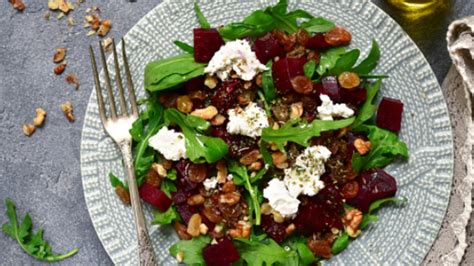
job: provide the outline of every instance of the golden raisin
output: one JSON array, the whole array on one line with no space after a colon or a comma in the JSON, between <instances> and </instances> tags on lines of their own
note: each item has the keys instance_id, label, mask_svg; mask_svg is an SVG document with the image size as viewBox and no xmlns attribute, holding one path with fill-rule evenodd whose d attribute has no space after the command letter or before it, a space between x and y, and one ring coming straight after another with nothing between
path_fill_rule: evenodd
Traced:
<instances>
[{"instance_id":1,"label":"golden raisin","mask_svg":"<svg viewBox=\"0 0 474 266\"><path fill-rule=\"evenodd\" d=\"M355 181L351 181L347 183L346 183L342 189L342 193L345 199L351 199L356 197L359 191L359 186L357 182Z\"/></svg>"},{"instance_id":2,"label":"golden raisin","mask_svg":"<svg viewBox=\"0 0 474 266\"><path fill-rule=\"evenodd\" d=\"M208 170L206 165L204 164L190 164L187 169L187 176L190 181L197 183L199 183L205 180L207 176Z\"/></svg>"},{"instance_id":3,"label":"golden raisin","mask_svg":"<svg viewBox=\"0 0 474 266\"><path fill-rule=\"evenodd\" d=\"M186 95L182 95L177 98L177 109L182 112L185 113L189 113L191 112L193 108L193 104L189 96Z\"/></svg>"},{"instance_id":4,"label":"golden raisin","mask_svg":"<svg viewBox=\"0 0 474 266\"><path fill-rule=\"evenodd\" d=\"M356 73L352 72L347 72L347 71L342 73L338 76L338 80L341 87L345 89L352 89L358 87L360 84L360 79L358 75Z\"/></svg>"},{"instance_id":5,"label":"golden raisin","mask_svg":"<svg viewBox=\"0 0 474 266\"><path fill-rule=\"evenodd\" d=\"M308 77L304 76L300 75L302 76L297 76L292 79L291 82L293 89L297 92L303 94L309 94L311 93L313 89L313 85L311 80Z\"/></svg>"},{"instance_id":6,"label":"golden raisin","mask_svg":"<svg viewBox=\"0 0 474 266\"><path fill-rule=\"evenodd\" d=\"M343 28L337 27L335 27L328 32L324 34L324 38L326 42L327 43L332 46L341 46L346 45L350 43L352 37L350 33L351 32L349 32Z\"/></svg>"}]
</instances>

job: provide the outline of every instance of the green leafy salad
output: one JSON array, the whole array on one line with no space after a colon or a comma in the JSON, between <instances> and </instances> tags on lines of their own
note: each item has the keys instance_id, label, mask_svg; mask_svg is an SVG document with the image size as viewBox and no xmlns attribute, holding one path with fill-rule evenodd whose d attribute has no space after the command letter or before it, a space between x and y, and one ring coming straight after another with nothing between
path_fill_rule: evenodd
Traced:
<instances>
[{"instance_id":1,"label":"green leafy salad","mask_svg":"<svg viewBox=\"0 0 474 266\"><path fill-rule=\"evenodd\" d=\"M399 99L377 96L387 76L374 71L381 57L381 52L376 39L363 50L348 47L353 37L349 31L333 22L300 9L289 11L287 1L280 0L276 5L254 11L242 20L223 25L211 25L198 5L194 6L199 24L193 31L193 46L177 39L174 43L183 51L179 55L150 62L145 67L145 88L149 96L142 101L142 112L130 131L133 138L134 163L141 198L156 208L152 224L172 225L180 239L169 251L178 261L191 265L311 265L340 253L373 221L377 221L376 210L386 203L404 204L405 197L397 197L397 180L382 168L393 162L408 160L408 147L397 137L401 128L404 104ZM123 203L129 203L128 186L111 173L110 180Z\"/></svg>"}]
</instances>

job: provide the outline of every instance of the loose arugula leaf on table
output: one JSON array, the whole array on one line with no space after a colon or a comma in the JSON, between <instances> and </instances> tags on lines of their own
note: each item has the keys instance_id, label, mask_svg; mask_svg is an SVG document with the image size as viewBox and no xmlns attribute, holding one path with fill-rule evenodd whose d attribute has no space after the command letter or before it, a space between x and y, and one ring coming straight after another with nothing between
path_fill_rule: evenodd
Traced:
<instances>
[{"instance_id":1,"label":"loose arugula leaf on table","mask_svg":"<svg viewBox=\"0 0 474 266\"><path fill-rule=\"evenodd\" d=\"M194 60L194 56L190 54L184 54L151 62L146 65L145 70L145 88L149 91L159 91L174 87L190 79L203 75L206 64L196 63Z\"/></svg>"},{"instance_id":2,"label":"loose arugula leaf on table","mask_svg":"<svg viewBox=\"0 0 474 266\"><path fill-rule=\"evenodd\" d=\"M174 206L171 206L167 211L163 212L156 210L153 213L153 219L150 224L159 224L163 225L166 224L170 224L175 221L180 221L181 219L180 215L179 214Z\"/></svg>"},{"instance_id":3,"label":"loose arugula leaf on table","mask_svg":"<svg viewBox=\"0 0 474 266\"><path fill-rule=\"evenodd\" d=\"M200 237L195 237L190 240L181 240L170 247L169 251L172 255L176 257L179 252L183 252L184 256L183 255L184 260L182 261L188 265L198 266L196 265L206 265L202 253L203 249L211 242L211 238L208 236L198 236Z\"/></svg>"},{"instance_id":4,"label":"loose arugula leaf on table","mask_svg":"<svg viewBox=\"0 0 474 266\"><path fill-rule=\"evenodd\" d=\"M209 23L202 12L197 2L194 2L194 8L201 28L206 29L212 28L211 27Z\"/></svg>"},{"instance_id":5,"label":"loose arugula leaf on table","mask_svg":"<svg viewBox=\"0 0 474 266\"><path fill-rule=\"evenodd\" d=\"M372 43L371 49L367 58L362 61L359 65L355 67L352 71L360 75L366 75L370 73L376 67L377 63L380 58L380 50L378 44L374 39Z\"/></svg>"},{"instance_id":6,"label":"loose arugula leaf on table","mask_svg":"<svg viewBox=\"0 0 474 266\"><path fill-rule=\"evenodd\" d=\"M261 139L266 142L271 142L276 144L280 151L284 152L284 146L286 142L293 142L306 147L309 146L309 140L313 137L321 136L320 135L321 132L333 130L342 128L350 125L354 122L354 117L346 119L331 121L317 120L313 120L313 122L309 124L304 122L292 121L288 122L278 129L274 129L270 127L265 128L262 132Z\"/></svg>"},{"instance_id":7,"label":"loose arugula leaf on table","mask_svg":"<svg viewBox=\"0 0 474 266\"><path fill-rule=\"evenodd\" d=\"M352 50L347 52L342 55L337 59L336 63L333 68L329 69L329 75L332 75L337 76L343 72L346 71L350 71L356 62L360 55L360 51L358 49L354 49Z\"/></svg>"},{"instance_id":8,"label":"loose arugula leaf on table","mask_svg":"<svg viewBox=\"0 0 474 266\"><path fill-rule=\"evenodd\" d=\"M196 163L206 162L209 163L213 163L224 157L228 151L228 145L220 138L207 136L201 131L208 129L210 125L207 121L195 116L188 116L175 109L170 108L165 110L164 113L165 120L167 125L172 124L178 125L181 129L185 137L186 156L192 161Z\"/></svg>"},{"instance_id":9,"label":"loose arugula leaf on table","mask_svg":"<svg viewBox=\"0 0 474 266\"><path fill-rule=\"evenodd\" d=\"M335 65L340 56L341 56L345 53L346 49L343 47L334 47L336 48L331 48L323 52L321 52L320 57L320 61L316 69L316 72L321 76L322 76L328 71L326 70L332 69Z\"/></svg>"},{"instance_id":10,"label":"loose arugula leaf on table","mask_svg":"<svg viewBox=\"0 0 474 266\"><path fill-rule=\"evenodd\" d=\"M246 167L234 161L231 161L228 168L229 172L233 174L233 180L236 185L243 185L250 195L251 201L249 205L251 205L254 213L254 219L256 225L260 225L261 221L261 212L260 208L259 195L258 196L259 191L257 185L253 185L252 183Z\"/></svg>"},{"instance_id":11,"label":"loose arugula leaf on table","mask_svg":"<svg viewBox=\"0 0 474 266\"><path fill-rule=\"evenodd\" d=\"M186 43L182 42L178 40L175 40L174 43L177 47L189 54L194 55L194 47Z\"/></svg>"},{"instance_id":12,"label":"loose arugula leaf on table","mask_svg":"<svg viewBox=\"0 0 474 266\"><path fill-rule=\"evenodd\" d=\"M52 248L47 241L43 240L43 229L39 229L36 233L33 232L32 227L32 221L30 215L26 213L21 223L18 221L15 204L11 199L7 198L5 201L7 211L6 212L6 216L10 219L8 223L3 224L2 228L2 232L7 235L16 240L25 253L36 259L41 261L52 262L63 260L76 254L78 250L75 248L64 254L59 254L53 253Z\"/></svg>"},{"instance_id":13,"label":"loose arugula leaf on table","mask_svg":"<svg viewBox=\"0 0 474 266\"><path fill-rule=\"evenodd\" d=\"M299 256L293 251L286 251L272 239L265 239L263 242L251 241L247 239L241 239L237 238L232 240L239 253L241 257L241 261L246 263L251 266L269 265L273 265L277 263L280 265L288 265L288 260L292 261Z\"/></svg>"},{"instance_id":14,"label":"loose arugula leaf on table","mask_svg":"<svg viewBox=\"0 0 474 266\"><path fill-rule=\"evenodd\" d=\"M392 203L400 205L405 205L408 201L409 200L405 197L391 197L389 198L381 199L374 202L370 204L369 211L365 214L364 215L362 221L359 227L362 230L366 228L371 221L375 221L374 222L378 221L378 216L374 215L373 212L377 210L383 205L388 203Z\"/></svg>"},{"instance_id":15,"label":"loose arugula leaf on table","mask_svg":"<svg viewBox=\"0 0 474 266\"><path fill-rule=\"evenodd\" d=\"M362 106L359 110L356 118L353 124L353 128L357 128L358 127L373 117L377 109L376 105L373 103L376 96L381 86L381 80L376 81L378 82L372 83L368 83L366 86L367 94L366 96L366 100Z\"/></svg>"},{"instance_id":16,"label":"loose arugula leaf on table","mask_svg":"<svg viewBox=\"0 0 474 266\"><path fill-rule=\"evenodd\" d=\"M262 74L262 87L266 101L271 102L276 99L277 95L276 89L274 83L272 75L272 61L270 60L266 65L267 69L269 70L265 70Z\"/></svg>"},{"instance_id":17,"label":"loose arugula leaf on table","mask_svg":"<svg viewBox=\"0 0 474 266\"><path fill-rule=\"evenodd\" d=\"M143 184L144 177L149 170L154 160L155 151L148 146L148 140L157 133L160 128L164 125L164 121L163 117L164 109L162 105L156 101L148 101L148 103L146 111L142 112L137 120L133 124L130 133L134 142L134 166L138 185Z\"/></svg>"},{"instance_id":18,"label":"loose arugula leaf on table","mask_svg":"<svg viewBox=\"0 0 474 266\"><path fill-rule=\"evenodd\" d=\"M315 72L316 68L316 62L315 60L311 60L306 63L305 63L303 67L305 76L310 79L311 79Z\"/></svg>"},{"instance_id":19,"label":"loose arugula leaf on table","mask_svg":"<svg viewBox=\"0 0 474 266\"><path fill-rule=\"evenodd\" d=\"M115 187L119 186L123 187L126 191L129 191L128 185L122 182L116 175L111 172L109 172L109 179L113 188L114 187L115 189Z\"/></svg>"},{"instance_id":20,"label":"loose arugula leaf on table","mask_svg":"<svg viewBox=\"0 0 474 266\"><path fill-rule=\"evenodd\" d=\"M300 25L300 27L311 33L321 33L330 31L331 29L335 27L335 25L333 22L326 19L322 17L314 17L308 21L304 22Z\"/></svg>"},{"instance_id":21,"label":"loose arugula leaf on table","mask_svg":"<svg viewBox=\"0 0 474 266\"><path fill-rule=\"evenodd\" d=\"M357 172L364 170L375 168L382 168L389 164L399 157L408 160L408 149L406 144L398 139L398 136L394 133L388 130L383 129L373 125L361 125L353 130L366 134L372 146L370 152L366 155L362 156L358 153L354 153L352 157L352 163L353 169Z\"/></svg>"}]
</instances>

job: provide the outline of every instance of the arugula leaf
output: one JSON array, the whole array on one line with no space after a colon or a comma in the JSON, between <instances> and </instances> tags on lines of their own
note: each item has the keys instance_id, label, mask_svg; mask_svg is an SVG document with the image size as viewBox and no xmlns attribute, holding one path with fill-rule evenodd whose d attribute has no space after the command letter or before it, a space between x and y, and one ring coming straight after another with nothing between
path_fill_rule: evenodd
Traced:
<instances>
[{"instance_id":1,"label":"arugula leaf","mask_svg":"<svg viewBox=\"0 0 474 266\"><path fill-rule=\"evenodd\" d=\"M181 240L170 247L169 251L172 255L176 257L179 251L184 253L183 259L184 258L183 262L189 265L197 266L198 265L202 265L202 266L206 265L202 253L203 249L211 242L211 238L208 236L201 236L197 237L194 237L190 240Z\"/></svg>"},{"instance_id":2,"label":"arugula leaf","mask_svg":"<svg viewBox=\"0 0 474 266\"><path fill-rule=\"evenodd\" d=\"M197 2L194 2L194 8L201 28L206 29L212 28L211 27L209 23L202 12Z\"/></svg>"},{"instance_id":3,"label":"arugula leaf","mask_svg":"<svg viewBox=\"0 0 474 266\"><path fill-rule=\"evenodd\" d=\"M310 60L306 63L305 63L303 67L304 71L304 75L310 79L311 79L314 74L314 73L316 69L316 61L314 60Z\"/></svg>"},{"instance_id":4,"label":"arugula leaf","mask_svg":"<svg viewBox=\"0 0 474 266\"><path fill-rule=\"evenodd\" d=\"M364 214L362 221L359 227L362 230L366 228L368 224L372 221L378 221L378 217L375 215L373 215L373 212L377 210L383 205L387 203L392 203L397 204L402 206L408 202L408 199L405 197L388 197L390 198L381 199L371 203L369 210L367 214Z\"/></svg>"},{"instance_id":5,"label":"arugula leaf","mask_svg":"<svg viewBox=\"0 0 474 266\"><path fill-rule=\"evenodd\" d=\"M149 170L154 160L155 151L148 146L148 140L159 131L164 124L163 113L163 106L156 101L149 101L146 111L141 113L139 118L133 123L130 133L134 141L134 166L138 185L142 184L145 176Z\"/></svg>"},{"instance_id":6,"label":"arugula leaf","mask_svg":"<svg viewBox=\"0 0 474 266\"><path fill-rule=\"evenodd\" d=\"M221 138L205 136L201 131L209 128L209 122L195 116L187 116L175 109L170 108L165 110L164 114L165 120L167 125L171 124L177 124L181 129L185 137L186 156L193 162L197 163L205 161L208 163L213 163L224 157L228 151L228 146Z\"/></svg>"},{"instance_id":7,"label":"arugula leaf","mask_svg":"<svg viewBox=\"0 0 474 266\"><path fill-rule=\"evenodd\" d=\"M367 79L385 79L390 77L387 75L382 74L378 75L368 75L363 74L359 75L360 78Z\"/></svg>"},{"instance_id":8,"label":"arugula leaf","mask_svg":"<svg viewBox=\"0 0 474 266\"><path fill-rule=\"evenodd\" d=\"M341 252L345 249L346 249L350 242L351 241L347 232L344 231L341 235L337 237L332 246L332 252L333 254L337 254Z\"/></svg>"},{"instance_id":9,"label":"arugula leaf","mask_svg":"<svg viewBox=\"0 0 474 266\"><path fill-rule=\"evenodd\" d=\"M270 166L273 165L273 160L270 152L268 149L268 144L263 141L260 141L259 146L261 155L262 153L262 157L265 164L266 165Z\"/></svg>"},{"instance_id":10,"label":"arugula leaf","mask_svg":"<svg viewBox=\"0 0 474 266\"><path fill-rule=\"evenodd\" d=\"M319 65L317 66L316 71L320 76L324 75L328 69L332 69L335 65L340 56L341 56L345 53L346 49L343 47L335 47L327 50L323 52L321 52Z\"/></svg>"},{"instance_id":11,"label":"arugula leaf","mask_svg":"<svg viewBox=\"0 0 474 266\"><path fill-rule=\"evenodd\" d=\"M371 49L367 58L362 61L359 65L355 67L352 71L360 75L365 75L369 73L376 67L377 63L380 58L380 52L378 44L374 39L372 43Z\"/></svg>"},{"instance_id":12,"label":"arugula leaf","mask_svg":"<svg viewBox=\"0 0 474 266\"><path fill-rule=\"evenodd\" d=\"M167 211L163 212L156 210L153 213L153 219L150 224L170 224L175 221L179 221L182 219L181 218L175 207L176 206L171 206Z\"/></svg>"},{"instance_id":13,"label":"arugula leaf","mask_svg":"<svg viewBox=\"0 0 474 266\"><path fill-rule=\"evenodd\" d=\"M356 118L353 125L353 128L357 128L365 122L373 117L377 109L376 105L373 103L376 96L381 86L381 80L379 80L375 83L368 83L366 86L367 93L366 100L362 106L359 110Z\"/></svg>"},{"instance_id":14,"label":"arugula leaf","mask_svg":"<svg viewBox=\"0 0 474 266\"><path fill-rule=\"evenodd\" d=\"M269 70L265 70L262 74L262 88L267 102L270 102L276 99L277 95L276 89L274 83L272 75L272 61L270 60L266 65L267 69Z\"/></svg>"},{"instance_id":15,"label":"arugula leaf","mask_svg":"<svg viewBox=\"0 0 474 266\"><path fill-rule=\"evenodd\" d=\"M177 173L176 169L172 169L168 171L167 174L166 178L174 181L175 180L177 179Z\"/></svg>"},{"instance_id":16,"label":"arugula leaf","mask_svg":"<svg viewBox=\"0 0 474 266\"><path fill-rule=\"evenodd\" d=\"M315 17L306 22L302 23L300 27L311 33L321 33L330 31L331 29L335 27L335 25L333 22L326 19L322 17Z\"/></svg>"},{"instance_id":17,"label":"arugula leaf","mask_svg":"<svg viewBox=\"0 0 474 266\"><path fill-rule=\"evenodd\" d=\"M178 40L175 40L174 43L176 46L187 53L194 55L194 48L190 45L186 43L182 42Z\"/></svg>"},{"instance_id":18,"label":"arugula leaf","mask_svg":"<svg viewBox=\"0 0 474 266\"><path fill-rule=\"evenodd\" d=\"M160 186L160 190L166 194L169 198L172 198L171 194L172 192L176 192L177 190L176 186L173 181L172 181L168 179L164 179L161 183Z\"/></svg>"},{"instance_id":19,"label":"arugula leaf","mask_svg":"<svg viewBox=\"0 0 474 266\"><path fill-rule=\"evenodd\" d=\"M16 240L25 253L36 259L41 261L52 262L60 261L72 256L77 253L78 249L76 247L67 253L63 254L59 254L53 253L52 248L47 241L43 240L43 229L39 229L36 233L33 232L32 227L32 221L30 215L26 213L21 223L18 223L15 204L10 198L6 198L5 202L7 211L6 214L10 222L2 225L2 232L7 235Z\"/></svg>"},{"instance_id":20,"label":"arugula leaf","mask_svg":"<svg viewBox=\"0 0 474 266\"><path fill-rule=\"evenodd\" d=\"M354 49L348 52L347 52L337 59L336 63L333 68L329 69L329 74L332 75L338 76L340 74L345 71L350 71L351 69L357 61L360 55L360 51L358 49Z\"/></svg>"},{"instance_id":21,"label":"arugula leaf","mask_svg":"<svg viewBox=\"0 0 474 266\"><path fill-rule=\"evenodd\" d=\"M398 139L398 136L394 133L388 130L383 129L373 125L362 125L353 130L365 133L370 141L372 146L370 152L366 155L362 156L358 153L353 153L352 159L353 169L357 172L368 169L375 168L382 168L389 164L400 156L404 159L408 159L408 149L406 144Z\"/></svg>"},{"instance_id":22,"label":"arugula leaf","mask_svg":"<svg viewBox=\"0 0 474 266\"><path fill-rule=\"evenodd\" d=\"M264 242L260 242L252 241L245 239L235 238L233 242L239 252L242 261L246 263L251 266L272 265L279 263L283 265L287 265L287 260L293 258L297 258L297 254L293 251L288 252L286 251L272 239L268 239Z\"/></svg>"},{"instance_id":23,"label":"arugula leaf","mask_svg":"<svg viewBox=\"0 0 474 266\"><path fill-rule=\"evenodd\" d=\"M154 61L147 64L145 68L145 88L149 91L159 91L174 87L190 79L203 75L206 64L196 63L194 60L194 56L190 54L184 54L165 59Z\"/></svg>"},{"instance_id":24,"label":"arugula leaf","mask_svg":"<svg viewBox=\"0 0 474 266\"><path fill-rule=\"evenodd\" d=\"M290 121L285 124L279 129L274 129L270 127L264 128L262 132L261 139L267 142L271 142L275 143L280 150L284 153L284 146L286 142L293 142L306 147L309 145L309 140L313 137L319 136L321 132L333 130L342 128L350 125L354 122L354 117L346 119L331 121L318 120L314 120L310 124L303 122L298 123L298 121Z\"/></svg>"},{"instance_id":25,"label":"arugula leaf","mask_svg":"<svg viewBox=\"0 0 474 266\"><path fill-rule=\"evenodd\" d=\"M285 241L282 245L283 246L287 246L291 248L289 249L296 251L296 252L298 256L298 260L296 264L294 265L309 265L312 263L317 261L317 259L310 249L309 248L306 242L307 242L307 238L301 236L299 237L292 237L286 240Z\"/></svg>"},{"instance_id":26,"label":"arugula leaf","mask_svg":"<svg viewBox=\"0 0 474 266\"><path fill-rule=\"evenodd\" d=\"M314 17L307 12L303 10L298 9L291 12L287 14L288 0L280 0L275 6L271 6L266 9L265 12L273 17L274 21L274 27L277 29L283 30L289 33L293 33L297 31L298 28L297 21L298 18L303 18L310 19Z\"/></svg>"},{"instance_id":27,"label":"arugula leaf","mask_svg":"<svg viewBox=\"0 0 474 266\"><path fill-rule=\"evenodd\" d=\"M260 226L261 220L261 216L260 203L258 197L258 188L256 185L252 185L246 167L234 161L231 161L228 168L229 172L233 174L234 178L233 179L236 185L243 185L250 195L251 201L248 206L252 206L255 218L255 224Z\"/></svg>"},{"instance_id":28,"label":"arugula leaf","mask_svg":"<svg viewBox=\"0 0 474 266\"><path fill-rule=\"evenodd\" d=\"M126 191L129 191L128 185L123 183L118 177L111 172L109 172L109 179L113 188L114 187L115 189L115 187L119 186L123 187Z\"/></svg>"}]
</instances>

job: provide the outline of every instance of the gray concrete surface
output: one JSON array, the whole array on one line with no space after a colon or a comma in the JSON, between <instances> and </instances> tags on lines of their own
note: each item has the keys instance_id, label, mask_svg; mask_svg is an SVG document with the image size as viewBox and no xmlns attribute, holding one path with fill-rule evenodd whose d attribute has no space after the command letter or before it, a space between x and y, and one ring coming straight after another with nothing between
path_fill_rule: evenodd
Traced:
<instances>
[{"instance_id":1,"label":"gray concrete surface","mask_svg":"<svg viewBox=\"0 0 474 266\"><path fill-rule=\"evenodd\" d=\"M131 3L124 0L109 1L89 0L71 14L79 24L72 28L67 27L65 19L58 21L53 17L47 22L42 18L47 9L46 1L24 0L27 8L23 13L19 13L11 8L7 1L0 1L0 201L9 196L17 203L18 213L31 212L35 225L45 228L45 235L57 252L64 252L74 247L79 248L79 253L62 263L69 265L107 265L111 264L95 233L86 209L82 189L79 164L80 140L84 114L92 86L92 82L87 50L89 44L98 40L94 37L85 37L86 31L81 25L85 9L93 5L100 5L102 12L101 17L113 19L113 28L109 36L118 38L123 35L144 15L161 1L141 0ZM424 20L414 21L406 21L381 0L374 0L399 21L418 44L432 66L440 83L449 69L450 61L445 48L445 33L448 23L456 18L467 15L474 15L474 3L470 0L453 0L453 7L448 11ZM23 253L10 238L0 234L0 265L22 265L39 264ZM69 47L67 58L68 65L65 73L75 72L81 82L81 88L77 91L65 83L62 77L58 77L53 74L54 65L52 61L53 49L57 47ZM20 126L34 117L34 109L42 106L48 113L46 124L30 138L24 137ZM73 123L68 123L58 106L66 100L72 101L77 120ZM0 206L0 223L6 222L5 207L2 202ZM474 253L471 227L470 254ZM465 264L473 264L474 260L472 256Z\"/></svg>"}]
</instances>

